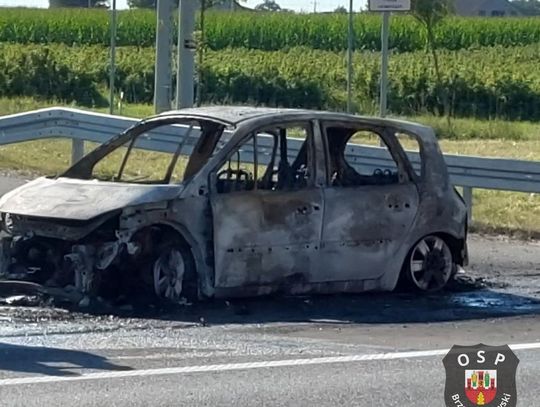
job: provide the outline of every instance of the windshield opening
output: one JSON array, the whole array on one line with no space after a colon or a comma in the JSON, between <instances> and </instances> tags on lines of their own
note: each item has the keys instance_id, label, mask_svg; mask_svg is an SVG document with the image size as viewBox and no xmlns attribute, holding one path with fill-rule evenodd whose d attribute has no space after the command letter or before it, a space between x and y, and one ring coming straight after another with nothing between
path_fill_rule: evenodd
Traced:
<instances>
[{"instance_id":1,"label":"windshield opening","mask_svg":"<svg viewBox=\"0 0 540 407\"><path fill-rule=\"evenodd\" d=\"M115 182L161 184L179 183L184 181L197 173L207 161L225 145L229 137L224 136L224 125L207 121L185 120L179 124L177 120L173 125L169 121L165 124L158 123L154 126L142 125L147 127L141 130L136 127L126 134L125 141L113 149L107 151L93 164L90 178L105 181Z\"/></svg>"}]
</instances>

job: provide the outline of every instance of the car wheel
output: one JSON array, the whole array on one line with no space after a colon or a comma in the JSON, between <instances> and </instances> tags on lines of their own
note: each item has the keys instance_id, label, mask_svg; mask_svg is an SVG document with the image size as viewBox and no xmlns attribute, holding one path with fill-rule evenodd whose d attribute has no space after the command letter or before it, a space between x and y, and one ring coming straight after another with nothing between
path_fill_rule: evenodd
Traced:
<instances>
[{"instance_id":1,"label":"car wheel","mask_svg":"<svg viewBox=\"0 0 540 407\"><path fill-rule=\"evenodd\" d=\"M181 247L165 246L159 252L159 254L153 264L152 273L153 271L153 286L154 292L158 299L164 300L170 303L180 303L186 300L192 300L191 296L193 282L189 280L193 273L192 262L189 255L189 249Z\"/></svg>"},{"instance_id":2,"label":"car wheel","mask_svg":"<svg viewBox=\"0 0 540 407\"><path fill-rule=\"evenodd\" d=\"M455 266L453 260L452 252L446 242L438 236L430 235L422 239L415 245L411 251L405 268L407 280L415 290L425 292L433 292L438 291L444 288L452 276Z\"/></svg>"}]
</instances>

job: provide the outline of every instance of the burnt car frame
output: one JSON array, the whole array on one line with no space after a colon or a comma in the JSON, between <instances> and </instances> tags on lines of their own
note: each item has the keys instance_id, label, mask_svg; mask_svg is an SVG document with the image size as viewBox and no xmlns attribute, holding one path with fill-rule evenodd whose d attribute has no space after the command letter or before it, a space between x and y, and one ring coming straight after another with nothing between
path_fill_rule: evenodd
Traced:
<instances>
[{"instance_id":1,"label":"burnt car frame","mask_svg":"<svg viewBox=\"0 0 540 407\"><path fill-rule=\"evenodd\" d=\"M175 302L190 298L253 296L278 292L287 294L357 292L394 289L401 280L421 291L437 291L445 286L459 266L467 263L467 211L464 202L450 182L448 172L433 129L413 123L319 111L221 106L174 111L145 119L91 152L58 177L40 178L6 194L0 201L3 230L0 277L12 280L26 280L53 287L68 287L81 295L81 304L96 296L111 297L148 293ZM139 165L132 150L152 141L148 134L163 127L171 130L169 140L175 146L161 178L128 177L126 167ZM395 166L366 173L358 169L363 163L349 163L346 152L352 138L361 134L376 138ZM406 135L417 143L422 166L414 169L398 136ZM113 154L118 154L120 165L108 179L95 175L95 169Z\"/></svg>"}]
</instances>

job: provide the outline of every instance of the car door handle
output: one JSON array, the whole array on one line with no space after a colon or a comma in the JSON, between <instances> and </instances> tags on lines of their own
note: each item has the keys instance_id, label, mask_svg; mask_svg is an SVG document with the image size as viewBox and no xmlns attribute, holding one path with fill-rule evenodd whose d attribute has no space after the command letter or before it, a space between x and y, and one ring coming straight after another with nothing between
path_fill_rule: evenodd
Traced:
<instances>
[{"instance_id":1,"label":"car door handle","mask_svg":"<svg viewBox=\"0 0 540 407\"><path fill-rule=\"evenodd\" d=\"M297 207L297 213L299 214L306 215L312 212L308 206Z\"/></svg>"},{"instance_id":2,"label":"car door handle","mask_svg":"<svg viewBox=\"0 0 540 407\"><path fill-rule=\"evenodd\" d=\"M305 205L298 208L297 209L297 213L304 215L308 215L312 213L313 213L314 209L316 211L320 209L321 208L317 205L312 205L314 206L309 205Z\"/></svg>"}]
</instances>

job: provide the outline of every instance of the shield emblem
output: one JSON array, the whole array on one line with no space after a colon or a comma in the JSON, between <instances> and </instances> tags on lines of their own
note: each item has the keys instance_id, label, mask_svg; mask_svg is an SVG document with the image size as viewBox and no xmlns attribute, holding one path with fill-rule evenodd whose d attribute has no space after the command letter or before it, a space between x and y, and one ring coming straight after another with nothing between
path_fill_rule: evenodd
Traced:
<instances>
[{"instance_id":1,"label":"shield emblem","mask_svg":"<svg viewBox=\"0 0 540 407\"><path fill-rule=\"evenodd\" d=\"M454 346L443 360L446 371L445 402L447 406L462 405L466 407L503 405L507 407L515 407L517 402L516 379L516 372L519 360L508 346L491 346L480 344L473 346Z\"/></svg>"},{"instance_id":2,"label":"shield emblem","mask_svg":"<svg viewBox=\"0 0 540 407\"><path fill-rule=\"evenodd\" d=\"M497 377L497 370L465 370L465 393L468 399L473 403L477 405L485 405L490 403L494 400L497 393L496 381Z\"/></svg>"}]
</instances>

